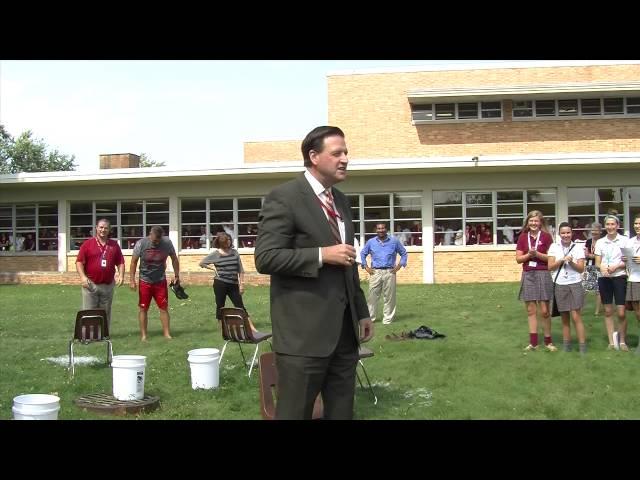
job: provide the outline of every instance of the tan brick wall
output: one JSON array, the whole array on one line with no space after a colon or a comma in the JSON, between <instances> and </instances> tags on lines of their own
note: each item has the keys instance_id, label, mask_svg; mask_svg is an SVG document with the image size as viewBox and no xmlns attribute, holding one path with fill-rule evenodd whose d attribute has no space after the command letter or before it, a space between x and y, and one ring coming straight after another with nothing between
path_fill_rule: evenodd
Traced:
<instances>
[{"instance_id":1,"label":"tan brick wall","mask_svg":"<svg viewBox=\"0 0 640 480\"><path fill-rule=\"evenodd\" d=\"M282 141L250 142L244 142L244 163L250 163L287 161L300 160L302 163L302 156L300 148L302 139L298 140Z\"/></svg>"},{"instance_id":2,"label":"tan brick wall","mask_svg":"<svg viewBox=\"0 0 640 480\"><path fill-rule=\"evenodd\" d=\"M640 76L640 64L609 66L563 67L458 71L418 72L332 76L328 78L329 124L340 126L346 133L351 158L367 158L519 154L532 153L612 152L637 151L640 147L640 119L619 119L510 122L510 102L505 102L507 122L411 125L410 106L406 94L407 90L418 89L572 83L637 81Z\"/></svg>"},{"instance_id":3,"label":"tan brick wall","mask_svg":"<svg viewBox=\"0 0 640 480\"><path fill-rule=\"evenodd\" d=\"M56 272L58 269L57 256L4 256L0 257L0 272L4 272L43 271L43 272L48 271Z\"/></svg>"},{"instance_id":4,"label":"tan brick wall","mask_svg":"<svg viewBox=\"0 0 640 480\"><path fill-rule=\"evenodd\" d=\"M79 285L79 280L76 272L65 272L67 273L53 272L23 271L21 272L0 272L0 284L49 284L72 285Z\"/></svg>"},{"instance_id":5,"label":"tan brick wall","mask_svg":"<svg viewBox=\"0 0 640 480\"><path fill-rule=\"evenodd\" d=\"M434 277L435 283L464 283L487 282L503 282L520 281L522 266L515 262L515 251L477 251L475 252L434 252Z\"/></svg>"}]
</instances>

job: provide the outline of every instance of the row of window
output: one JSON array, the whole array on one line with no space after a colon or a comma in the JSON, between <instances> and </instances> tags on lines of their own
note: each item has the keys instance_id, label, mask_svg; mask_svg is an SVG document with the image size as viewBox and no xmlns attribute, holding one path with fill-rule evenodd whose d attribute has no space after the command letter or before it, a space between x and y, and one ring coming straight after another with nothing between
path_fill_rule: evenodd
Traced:
<instances>
[{"instance_id":1,"label":"row of window","mask_svg":"<svg viewBox=\"0 0 640 480\"><path fill-rule=\"evenodd\" d=\"M411 104L412 116L413 122L452 120L498 120L502 119L502 102L473 102L457 103Z\"/></svg>"},{"instance_id":2,"label":"row of window","mask_svg":"<svg viewBox=\"0 0 640 480\"><path fill-rule=\"evenodd\" d=\"M590 98L523 100L514 100L512 106L512 116L513 120L532 118L546 119L551 118L568 118L575 117L590 118L606 116L633 116L640 115L640 97L612 97L610 98ZM503 105L501 101L491 101L489 102L429 103L425 104L411 104L412 120L418 123L423 122L485 120L483 121L499 120L503 119Z\"/></svg>"},{"instance_id":3,"label":"row of window","mask_svg":"<svg viewBox=\"0 0 640 480\"><path fill-rule=\"evenodd\" d=\"M558 118L571 117L588 117L607 116L640 115L640 97L616 97L610 98L568 99L534 100L514 101L512 114L515 121L520 118L543 118L554 117Z\"/></svg>"},{"instance_id":4,"label":"row of window","mask_svg":"<svg viewBox=\"0 0 640 480\"><path fill-rule=\"evenodd\" d=\"M511 244L516 243L528 211L538 210L543 213L552 233L555 233L556 220L556 194L554 189L540 189L536 190L508 190L463 192L457 191L434 191L434 246L459 246L485 244L490 245ZM592 223L597 222L604 226L605 215L614 214L620 219L621 231L633 232L631 221L640 211L640 187L614 188L568 188L568 216L574 230L573 239L584 241L590 237Z\"/></svg>"},{"instance_id":5,"label":"row of window","mask_svg":"<svg viewBox=\"0 0 640 480\"><path fill-rule=\"evenodd\" d=\"M434 246L497 245L515 243L527 213L532 210L541 210L553 230L556 224L556 189L511 190L437 191L433 192ZM257 232L258 217L263 197L211 198L182 199L180 203L181 249L210 249L217 232L229 232L237 247L254 248ZM84 241L92 236L97 219L106 218L111 221L111 238L117 240L123 249L132 249L137 240L146 235L151 225L160 225L169 234L169 199L70 202L69 250L77 250ZM361 244L374 237L376 223L386 222L389 233L408 246L422 246L422 197L420 193L381 193L377 194L348 194L355 233ZM58 251L58 203L0 205L0 251ZM589 237L591 224L597 221L602 224L607 214L614 213L620 218L622 230L630 230L630 220L640 211L640 187L616 187L612 188L568 188L568 216L574 228L574 239L585 240Z\"/></svg>"}]
</instances>

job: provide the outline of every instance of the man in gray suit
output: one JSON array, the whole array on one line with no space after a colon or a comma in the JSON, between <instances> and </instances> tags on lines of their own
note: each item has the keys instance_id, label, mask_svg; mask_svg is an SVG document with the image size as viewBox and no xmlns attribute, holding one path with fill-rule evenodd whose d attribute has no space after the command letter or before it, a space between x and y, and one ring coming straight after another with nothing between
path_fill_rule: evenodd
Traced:
<instances>
[{"instance_id":1,"label":"man in gray suit","mask_svg":"<svg viewBox=\"0 0 640 480\"><path fill-rule=\"evenodd\" d=\"M329 419L351 419L353 415L355 380L359 344L373 338L373 330L364 293L360 287L353 243L354 233L349 203L344 195L332 186L346 178L348 159L344 133L337 127L321 126L311 131L301 143L306 172L271 191L265 200L260 215L255 253L256 268L260 273L271 274L271 316L278 377L276 419L311 419L315 399L321 392L324 405L324 418Z\"/></svg>"}]
</instances>

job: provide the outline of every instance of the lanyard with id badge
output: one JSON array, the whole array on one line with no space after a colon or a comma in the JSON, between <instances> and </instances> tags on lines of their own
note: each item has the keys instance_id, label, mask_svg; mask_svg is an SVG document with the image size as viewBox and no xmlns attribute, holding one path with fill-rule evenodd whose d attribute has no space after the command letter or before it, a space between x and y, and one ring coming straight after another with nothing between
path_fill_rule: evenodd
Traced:
<instances>
[{"instance_id":1,"label":"lanyard with id badge","mask_svg":"<svg viewBox=\"0 0 640 480\"><path fill-rule=\"evenodd\" d=\"M539 245L540 236L541 232L539 230L538 232L533 249L537 251L538 243ZM528 266L533 268L537 267L537 261L532 260L528 262ZM530 250L532 249L531 242L531 236L527 233L528 249Z\"/></svg>"},{"instance_id":2,"label":"lanyard with id badge","mask_svg":"<svg viewBox=\"0 0 640 480\"><path fill-rule=\"evenodd\" d=\"M108 244L105 244L104 247L99 242L96 237L96 241L101 252L101 260L100 264L101 268L106 268L107 266L107 260Z\"/></svg>"}]
</instances>

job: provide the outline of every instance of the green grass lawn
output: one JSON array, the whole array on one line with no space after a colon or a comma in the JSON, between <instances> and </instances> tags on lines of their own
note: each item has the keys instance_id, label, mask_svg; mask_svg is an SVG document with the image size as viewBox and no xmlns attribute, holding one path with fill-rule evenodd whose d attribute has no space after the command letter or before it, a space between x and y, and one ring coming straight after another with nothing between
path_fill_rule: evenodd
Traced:
<instances>
[{"instance_id":1,"label":"green grass lawn","mask_svg":"<svg viewBox=\"0 0 640 480\"><path fill-rule=\"evenodd\" d=\"M357 388L356 419L640 419L640 404L636 400L639 384L640 355L606 350L607 340L602 317L594 317L594 295L588 296L584 317L588 338L588 355L580 357L575 343L573 353L522 352L528 341L526 314L523 305L516 300L518 285L514 283L439 285L399 285L397 322L389 326L376 322L376 336L368 345L376 355L364 361L380 402L375 407L368 392ZM113 308L112 333L115 354L147 355L145 393L161 397L161 407L154 412L126 418L165 419L260 419L257 370L248 380L236 345L229 344L220 373L220 388L208 391L192 391L186 351L203 347L222 348L223 342L213 315L213 297L211 287L191 286L186 289L191 299L183 301L170 297L172 341L163 339L156 306L150 309L148 344L140 343L137 316L137 294L124 287L117 290ZM66 369L41 359L65 355L81 299L79 287L55 286L0 286L0 419L10 419L13 396L28 393L53 393L61 397L60 419L120 418L84 412L73 404L74 398L91 393L111 393L112 371L104 364L77 367L75 379L71 380ZM268 287L249 287L245 294L245 302L259 330L270 330ZM425 324L448 336L443 340L387 341L384 335L413 329ZM77 356L94 355L105 359L104 343L76 347ZM633 351L638 342L638 325L633 314L629 314L629 344ZM561 345L560 319L553 319L554 343Z\"/></svg>"}]
</instances>

